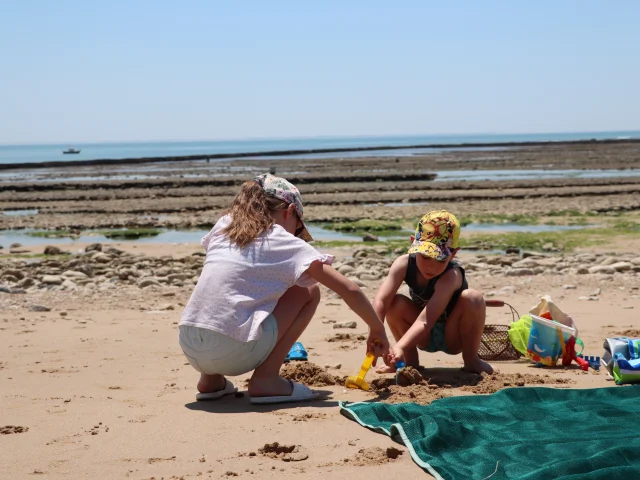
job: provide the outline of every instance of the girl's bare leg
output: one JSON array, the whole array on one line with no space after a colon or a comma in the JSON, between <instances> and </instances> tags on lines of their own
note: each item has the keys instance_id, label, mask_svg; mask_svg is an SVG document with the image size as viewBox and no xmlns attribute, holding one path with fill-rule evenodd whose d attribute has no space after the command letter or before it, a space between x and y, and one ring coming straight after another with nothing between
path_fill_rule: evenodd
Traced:
<instances>
[{"instance_id":1,"label":"girl's bare leg","mask_svg":"<svg viewBox=\"0 0 640 480\"><path fill-rule=\"evenodd\" d=\"M217 374L209 375L202 373L199 381L197 385L197 390L201 393L211 393L225 389L226 381L224 375Z\"/></svg>"},{"instance_id":2,"label":"girl's bare leg","mask_svg":"<svg viewBox=\"0 0 640 480\"><path fill-rule=\"evenodd\" d=\"M307 288L295 286L290 288L280 299L273 312L278 326L278 337L277 344L264 362L256 368L251 378L248 389L249 395L253 397L268 396L281 396L292 395L292 386L290 382L280 377L279 372L286 356L293 345L304 331L314 315L320 300L320 290L318 285Z\"/></svg>"}]
</instances>

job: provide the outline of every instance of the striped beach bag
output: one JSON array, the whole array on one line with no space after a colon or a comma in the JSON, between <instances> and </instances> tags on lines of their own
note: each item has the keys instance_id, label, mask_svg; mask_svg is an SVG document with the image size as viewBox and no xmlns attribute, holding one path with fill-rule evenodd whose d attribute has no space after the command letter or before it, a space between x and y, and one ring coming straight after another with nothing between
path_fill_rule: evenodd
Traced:
<instances>
[{"instance_id":1,"label":"striped beach bag","mask_svg":"<svg viewBox=\"0 0 640 480\"><path fill-rule=\"evenodd\" d=\"M607 338L604 343L604 353L602 357L602 363L613 378L617 384L640 383L640 338L617 337L615 338Z\"/></svg>"}]
</instances>

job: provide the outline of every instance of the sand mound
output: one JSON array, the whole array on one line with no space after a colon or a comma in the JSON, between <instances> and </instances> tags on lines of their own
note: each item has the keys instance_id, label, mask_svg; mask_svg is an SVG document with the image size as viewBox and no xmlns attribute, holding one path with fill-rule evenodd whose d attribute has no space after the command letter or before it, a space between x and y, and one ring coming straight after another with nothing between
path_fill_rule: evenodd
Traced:
<instances>
[{"instance_id":1,"label":"sand mound","mask_svg":"<svg viewBox=\"0 0 640 480\"><path fill-rule=\"evenodd\" d=\"M370 383L371 388L376 391L387 390L392 386L396 386L396 385L404 387L412 385L426 384L423 377L419 371L413 367L405 367L392 377L380 377L373 379Z\"/></svg>"},{"instance_id":2,"label":"sand mound","mask_svg":"<svg viewBox=\"0 0 640 480\"><path fill-rule=\"evenodd\" d=\"M8 425L0 427L0 434L11 434L22 433L26 432L30 429L27 427L19 426Z\"/></svg>"},{"instance_id":3,"label":"sand mound","mask_svg":"<svg viewBox=\"0 0 640 480\"><path fill-rule=\"evenodd\" d=\"M410 366L408 366L400 370L397 374L397 384L401 386L406 386L419 384L424 381L423 377L418 370Z\"/></svg>"},{"instance_id":4,"label":"sand mound","mask_svg":"<svg viewBox=\"0 0 640 480\"><path fill-rule=\"evenodd\" d=\"M265 444L263 447L259 449L259 453L260 453L264 456L272 457L276 457L283 454L290 453L294 451L296 447L295 445L280 445L278 441L270 444Z\"/></svg>"},{"instance_id":5,"label":"sand mound","mask_svg":"<svg viewBox=\"0 0 640 480\"><path fill-rule=\"evenodd\" d=\"M460 369L455 369L447 368L445 369L425 369L422 373L423 377L428 384L443 388L458 388L468 386L477 386L483 379L482 375L466 372Z\"/></svg>"},{"instance_id":6,"label":"sand mound","mask_svg":"<svg viewBox=\"0 0 640 480\"><path fill-rule=\"evenodd\" d=\"M554 377L548 375L520 374L522 373L511 374L496 373L492 375L483 374L478 376L480 380L477 385L467 385L462 387L462 390L469 391L478 394L489 394L494 393L505 388L514 387L520 387L538 385L561 385L575 383L571 380L566 378Z\"/></svg>"},{"instance_id":7,"label":"sand mound","mask_svg":"<svg viewBox=\"0 0 640 480\"><path fill-rule=\"evenodd\" d=\"M492 375L483 374L481 375L464 372L460 370L425 370L421 373L415 369L408 367L405 373L400 372L397 385L395 377L382 377L374 379L370 384L372 391L377 394L381 401L388 403L394 403L411 402L426 405L438 399L450 396L449 390L455 388L475 394L490 394L506 388L539 385L565 385L575 383L570 379L548 375L520 374L508 374L496 373Z\"/></svg>"},{"instance_id":8,"label":"sand mound","mask_svg":"<svg viewBox=\"0 0 640 480\"><path fill-rule=\"evenodd\" d=\"M278 458L286 462L307 460L308 454L303 447L295 445L281 445L277 442L269 444L266 444L258 450L260 454L266 457L276 459Z\"/></svg>"},{"instance_id":9,"label":"sand mound","mask_svg":"<svg viewBox=\"0 0 640 480\"><path fill-rule=\"evenodd\" d=\"M434 401L448 396L446 392L433 385L419 384L421 385L413 385L405 386L393 385L383 392L377 392L383 402L392 404L409 402L424 405L428 405Z\"/></svg>"},{"instance_id":10,"label":"sand mound","mask_svg":"<svg viewBox=\"0 0 640 480\"><path fill-rule=\"evenodd\" d=\"M423 405L427 405L436 400L447 396L444 390L435 385L430 385L425 381L420 373L415 368L407 367L407 371L404 375L398 374L398 385L395 376L391 377L380 377L373 380L370 384L372 390L378 397L382 401L386 403L397 403L410 402Z\"/></svg>"},{"instance_id":11,"label":"sand mound","mask_svg":"<svg viewBox=\"0 0 640 480\"><path fill-rule=\"evenodd\" d=\"M458 388L475 393L492 393L501 389L511 387L522 387L526 385L561 384L565 384L574 383L570 379L558 377L554 377L548 374L540 375L524 373L526 374L520 374L494 373L493 375L469 373L461 370L443 369L435 369L431 370L424 370L421 375L429 385L433 385L444 388Z\"/></svg>"},{"instance_id":12,"label":"sand mound","mask_svg":"<svg viewBox=\"0 0 640 480\"><path fill-rule=\"evenodd\" d=\"M404 452L394 447L389 447L385 449L378 447L361 448L353 458L345 458L343 461L355 466L362 466L379 465L387 463L397 459Z\"/></svg>"},{"instance_id":13,"label":"sand mound","mask_svg":"<svg viewBox=\"0 0 640 480\"><path fill-rule=\"evenodd\" d=\"M373 379L369 384L372 391L382 391L389 388L393 385L396 385L395 381L395 377L381 377Z\"/></svg>"},{"instance_id":14,"label":"sand mound","mask_svg":"<svg viewBox=\"0 0 640 480\"><path fill-rule=\"evenodd\" d=\"M311 386L322 386L335 385L337 382L336 378L334 377L324 369L313 363L309 362L297 362L284 365L281 369L280 374L283 378L299 382Z\"/></svg>"}]
</instances>

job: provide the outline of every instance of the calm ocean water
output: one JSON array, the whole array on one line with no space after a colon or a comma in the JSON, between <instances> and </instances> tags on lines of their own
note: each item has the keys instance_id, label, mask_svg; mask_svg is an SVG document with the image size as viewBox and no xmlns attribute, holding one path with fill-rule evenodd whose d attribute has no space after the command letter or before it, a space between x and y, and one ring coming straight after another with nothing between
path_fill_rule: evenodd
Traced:
<instances>
[{"instance_id":1,"label":"calm ocean water","mask_svg":"<svg viewBox=\"0 0 640 480\"><path fill-rule=\"evenodd\" d=\"M282 150L388 146L399 146L400 151L380 151L382 155L406 155L429 152L422 149L402 149L403 146L421 144L444 144L543 141L569 141L574 140L640 138L640 131L598 132L535 134L475 135L378 136L374 137L351 137L247 140L221 141L157 142L117 143L90 143L35 145L0 145L0 163L25 163L49 161L102 159L109 158L113 159L143 157L195 155L205 154L255 152ZM341 153L340 156L357 156L370 155L376 152L359 152ZM70 147L81 150L81 154L65 155L61 152Z\"/></svg>"}]
</instances>

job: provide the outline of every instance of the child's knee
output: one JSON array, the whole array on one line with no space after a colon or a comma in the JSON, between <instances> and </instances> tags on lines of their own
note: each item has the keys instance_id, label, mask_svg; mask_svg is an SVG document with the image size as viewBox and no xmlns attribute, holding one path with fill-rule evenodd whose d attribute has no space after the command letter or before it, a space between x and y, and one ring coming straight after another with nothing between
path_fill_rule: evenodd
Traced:
<instances>
[{"instance_id":1,"label":"child's knee","mask_svg":"<svg viewBox=\"0 0 640 480\"><path fill-rule=\"evenodd\" d=\"M468 289L461 292L460 298L468 305L474 308L480 308L484 309L486 307L484 298L481 292L477 290L473 289Z\"/></svg>"},{"instance_id":2,"label":"child's knee","mask_svg":"<svg viewBox=\"0 0 640 480\"><path fill-rule=\"evenodd\" d=\"M388 322L393 323L398 320L402 320L404 316L403 314L406 307L405 302L406 304L407 299L402 295L396 294L393 299L391 303L387 312L387 318Z\"/></svg>"}]
</instances>

